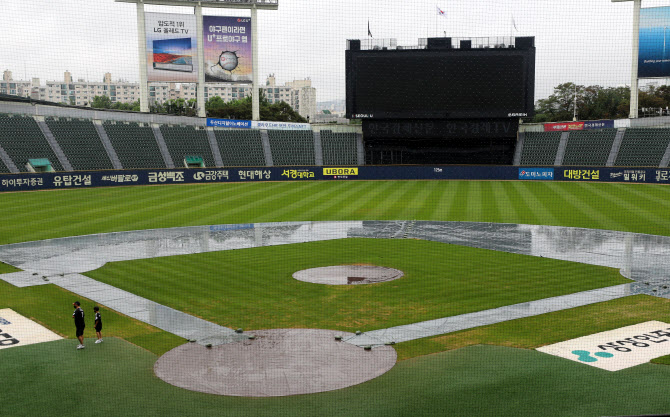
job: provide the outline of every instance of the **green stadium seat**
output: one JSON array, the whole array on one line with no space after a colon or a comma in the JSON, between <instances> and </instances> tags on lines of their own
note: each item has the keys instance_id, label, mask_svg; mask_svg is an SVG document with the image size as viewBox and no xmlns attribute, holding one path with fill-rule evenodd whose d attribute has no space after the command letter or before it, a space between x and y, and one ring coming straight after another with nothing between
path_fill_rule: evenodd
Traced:
<instances>
[{"instance_id":1,"label":"green stadium seat","mask_svg":"<svg viewBox=\"0 0 670 417\"><path fill-rule=\"evenodd\" d=\"M243 167L250 166L266 166L261 135L259 130L242 130L214 129L215 136L219 147L224 166L238 166Z\"/></svg>"},{"instance_id":2,"label":"green stadium seat","mask_svg":"<svg viewBox=\"0 0 670 417\"><path fill-rule=\"evenodd\" d=\"M561 132L526 132L525 139L522 151L520 165L554 165L560 142L561 136Z\"/></svg>"},{"instance_id":3,"label":"green stadium seat","mask_svg":"<svg viewBox=\"0 0 670 417\"><path fill-rule=\"evenodd\" d=\"M570 133L562 165L585 166L605 166L614 142L617 133L617 129L602 129L598 130L574 131Z\"/></svg>"},{"instance_id":4,"label":"green stadium seat","mask_svg":"<svg viewBox=\"0 0 670 417\"><path fill-rule=\"evenodd\" d=\"M91 120L47 117L46 122L53 135L68 159L75 170L94 170L113 169L113 165Z\"/></svg>"},{"instance_id":5,"label":"green stadium seat","mask_svg":"<svg viewBox=\"0 0 670 417\"><path fill-rule=\"evenodd\" d=\"M51 163L54 170L59 171L64 170L59 161L35 120L29 116L0 114L0 144L10 158L21 172L28 172L26 165L29 159L48 159Z\"/></svg>"},{"instance_id":6,"label":"green stadium seat","mask_svg":"<svg viewBox=\"0 0 670 417\"><path fill-rule=\"evenodd\" d=\"M288 166L315 165L314 137L312 131L307 131L291 130L287 131L279 130L268 130L268 134L273 162L275 166Z\"/></svg>"},{"instance_id":7,"label":"green stadium seat","mask_svg":"<svg viewBox=\"0 0 670 417\"><path fill-rule=\"evenodd\" d=\"M670 141L670 129L641 128L628 128L626 131L614 165L617 166L639 166L658 167Z\"/></svg>"},{"instance_id":8,"label":"green stadium seat","mask_svg":"<svg viewBox=\"0 0 670 417\"><path fill-rule=\"evenodd\" d=\"M104 121L103 126L111 142L124 169L151 168L166 168L166 166L151 127L146 124Z\"/></svg>"},{"instance_id":9,"label":"green stadium seat","mask_svg":"<svg viewBox=\"0 0 670 417\"><path fill-rule=\"evenodd\" d=\"M323 165L358 165L357 136L355 133L334 133L328 129L321 131L321 139L323 155Z\"/></svg>"},{"instance_id":10,"label":"green stadium seat","mask_svg":"<svg viewBox=\"0 0 670 417\"><path fill-rule=\"evenodd\" d=\"M214 167L216 166L209 143L206 130L189 126L177 126L161 125L160 129L169 152L176 167L183 167L185 156L200 156L207 167Z\"/></svg>"}]
</instances>

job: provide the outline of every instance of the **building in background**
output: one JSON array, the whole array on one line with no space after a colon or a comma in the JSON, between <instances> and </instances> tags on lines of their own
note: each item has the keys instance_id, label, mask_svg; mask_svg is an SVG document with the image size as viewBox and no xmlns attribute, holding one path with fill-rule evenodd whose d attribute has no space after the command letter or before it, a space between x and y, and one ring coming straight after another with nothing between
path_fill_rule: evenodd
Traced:
<instances>
[{"instance_id":1,"label":"building in background","mask_svg":"<svg viewBox=\"0 0 670 417\"><path fill-rule=\"evenodd\" d=\"M11 71L5 69L0 86L0 93L41 100L80 106L89 106L95 96L109 96L112 103L131 103L139 100L140 91L139 84L121 80L113 81L110 73L105 73L102 82L92 82L81 79L74 81L70 72L65 70L63 81L47 81L45 86L41 86L39 78L34 78L30 81L13 80ZM270 103L285 102L303 117L313 121L317 116L316 88L312 87L310 79L291 81L282 86L276 85L276 77L272 74L267 78L266 85L259 87ZM182 98L186 100L196 99L196 84L151 82L149 86L149 100L151 105L173 99ZM218 96L226 102L243 99L251 94L251 86L223 83L206 83L205 88L205 100Z\"/></svg>"}]
</instances>

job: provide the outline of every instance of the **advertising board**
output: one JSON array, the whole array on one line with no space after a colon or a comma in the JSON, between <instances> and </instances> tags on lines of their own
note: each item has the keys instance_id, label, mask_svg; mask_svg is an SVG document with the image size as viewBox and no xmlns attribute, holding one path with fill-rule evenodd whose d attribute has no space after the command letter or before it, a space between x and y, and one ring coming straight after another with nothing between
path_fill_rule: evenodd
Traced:
<instances>
[{"instance_id":1,"label":"advertising board","mask_svg":"<svg viewBox=\"0 0 670 417\"><path fill-rule=\"evenodd\" d=\"M197 82L198 67L197 54L196 20L195 15L166 13L146 13L145 17L147 61L147 78L149 82Z\"/></svg>"}]
</instances>

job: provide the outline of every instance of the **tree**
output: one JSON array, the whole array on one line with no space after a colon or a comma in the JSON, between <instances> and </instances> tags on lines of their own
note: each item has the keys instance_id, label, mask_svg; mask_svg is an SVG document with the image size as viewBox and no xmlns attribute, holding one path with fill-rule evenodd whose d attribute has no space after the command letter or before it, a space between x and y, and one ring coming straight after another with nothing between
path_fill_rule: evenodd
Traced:
<instances>
[{"instance_id":1,"label":"tree","mask_svg":"<svg viewBox=\"0 0 670 417\"><path fill-rule=\"evenodd\" d=\"M94 108L110 109L112 105L111 100L109 96L104 95L102 96L96 96L94 97L92 102L91 103L91 107Z\"/></svg>"}]
</instances>

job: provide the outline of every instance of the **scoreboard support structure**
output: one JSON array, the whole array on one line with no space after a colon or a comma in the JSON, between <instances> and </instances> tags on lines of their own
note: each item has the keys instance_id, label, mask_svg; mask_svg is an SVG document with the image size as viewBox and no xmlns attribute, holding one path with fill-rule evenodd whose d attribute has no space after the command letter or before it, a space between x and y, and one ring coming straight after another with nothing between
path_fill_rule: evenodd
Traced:
<instances>
[{"instance_id":1,"label":"scoreboard support structure","mask_svg":"<svg viewBox=\"0 0 670 417\"><path fill-rule=\"evenodd\" d=\"M259 109L258 56L259 51L257 33L257 9L272 10L278 10L278 0L114 0L118 2L136 3L137 7L138 42L140 78L140 112L149 113L149 91L147 69L147 60L144 4L193 7L196 18L196 35L199 40L197 53L199 64L198 80L196 92L198 117L206 117L204 90L205 86L204 54L202 7L220 8L251 9L252 51L252 63L253 67L252 80L252 120L256 121L260 120L260 113Z\"/></svg>"}]
</instances>

